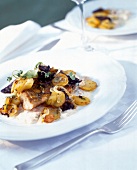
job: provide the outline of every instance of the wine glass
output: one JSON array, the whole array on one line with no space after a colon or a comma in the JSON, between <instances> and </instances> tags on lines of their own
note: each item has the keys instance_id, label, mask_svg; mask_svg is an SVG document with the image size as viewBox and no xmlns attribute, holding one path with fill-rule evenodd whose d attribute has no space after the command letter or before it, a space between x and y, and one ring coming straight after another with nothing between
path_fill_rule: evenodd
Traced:
<instances>
[{"instance_id":1,"label":"wine glass","mask_svg":"<svg viewBox=\"0 0 137 170\"><path fill-rule=\"evenodd\" d=\"M81 26L82 34L81 35L82 45L86 51L90 51L93 50L93 49L89 43L89 40L85 32L85 25L84 10L83 5L85 1L88 1L86 0L70 0L74 2L78 5L78 6L80 10L81 14Z\"/></svg>"}]
</instances>

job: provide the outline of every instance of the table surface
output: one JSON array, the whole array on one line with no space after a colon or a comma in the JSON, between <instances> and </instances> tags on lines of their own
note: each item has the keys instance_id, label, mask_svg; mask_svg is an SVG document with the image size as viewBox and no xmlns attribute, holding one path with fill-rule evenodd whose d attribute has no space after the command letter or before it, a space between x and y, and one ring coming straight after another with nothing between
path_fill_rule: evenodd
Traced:
<instances>
[{"instance_id":1,"label":"table surface","mask_svg":"<svg viewBox=\"0 0 137 170\"><path fill-rule=\"evenodd\" d=\"M111 135L99 134L88 138L81 143L77 144L76 146L61 154L41 167L37 168L39 170L46 170L44 169L52 170L56 169L63 170L111 170L136 170L137 168L137 119L137 115L128 126L124 129L118 133ZM118 103L102 118L98 120L93 124L85 127L63 135L57 137L35 141L12 141L0 140L0 170L12 170L15 165L28 160L63 143L75 137L76 136L101 125L109 121L113 118L115 114L119 114L125 110L131 102L137 98L137 81L136 77L137 69L137 46L124 47L124 51L121 46L117 49L111 50L108 55L114 58L120 62L123 66L125 70L127 78L127 88L124 95ZM133 35L115 37L115 40L119 42L124 39L125 42L130 40L131 44L136 44L137 33ZM41 50L48 50L52 48L56 44L54 40L50 44L46 44ZM45 29L52 32L58 31L51 26L46 26ZM61 27L65 21L63 20L55 24ZM61 37L64 31L59 31L58 38ZM104 40L106 44L107 42L109 38Z\"/></svg>"}]
</instances>

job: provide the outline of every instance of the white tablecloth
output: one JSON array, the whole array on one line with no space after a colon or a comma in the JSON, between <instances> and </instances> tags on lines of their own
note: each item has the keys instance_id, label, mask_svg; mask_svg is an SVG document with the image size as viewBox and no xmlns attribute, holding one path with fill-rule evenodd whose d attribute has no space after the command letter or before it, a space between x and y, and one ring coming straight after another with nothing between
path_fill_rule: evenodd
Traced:
<instances>
[{"instance_id":1,"label":"white tablecloth","mask_svg":"<svg viewBox=\"0 0 137 170\"><path fill-rule=\"evenodd\" d=\"M100 134L93 136L78 144L74 147L63 153L36 170L46 170L44 169L53 170L102 170L136 170L137 168L137 115L128 126L118 133L111 135ZM126 109L133 100L137 98L137 81L136 77L137 71L137 47L136 46L132 47L128 47L119 49L112 50L107 54L111 57L113 57L116 59L122 64L125 69L127 77L127 87L126 91L124 95L117 105L113 108L102 118L98 120L94 123L90 125L66 134L53 138L35 141L17 141L10 141L0 140L0 170L12 170L15 165L28 160L63 143L68 140L93 128L98 127L103 124L107 122L120 114ZM130 39L132 43L136 42L137 35L128 36L128 40ZM122 36L117 38L117 41L123 41L124 36ZM50 48L50 45L52 48L52 43L42 49L46 50ZM59 35L55 37L55 40L61 35L59 31ZM106 37L105 44L109 40Z\"/></svg>"}]
</instances>

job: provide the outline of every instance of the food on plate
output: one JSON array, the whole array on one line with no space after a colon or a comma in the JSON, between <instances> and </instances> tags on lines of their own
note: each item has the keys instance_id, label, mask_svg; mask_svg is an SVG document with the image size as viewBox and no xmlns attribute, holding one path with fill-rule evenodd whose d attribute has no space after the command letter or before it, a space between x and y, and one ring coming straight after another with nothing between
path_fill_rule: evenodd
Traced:
<instances>
[{"instance_id":1,"label":"food on plate","mask_svg":"<svg viewBox=\"0 0 137 170\"><path fill-rule=\"evenodd\" d=\"M109 9L99 8L95 10L94 10L91 15L92 16L87 17L86 20L87 24L92 27L94 28L107 29L113 29L124 24L128 19L130 15L130 12L126 10L118 9Z\"/></svg>"},{"instance_id":2,"label":"food on plate","mask_svg":"<svg viewBox=\"0 0 137 170\"><path fill-rule=\"evenodd\" d=\"M46 65L41 62L39 62L33 70L29 70L25 73L21 70L17 70L13 71L12 76L7 78L10 82L14 76L14 80L9 85L0 91L6 95L4 103L0 109L0 115L6 116L10 118L14 118L20 122L32 124L30 123L50 123L55 121L63 117L62 115L66 112L72 110L76 110L80 106L85 106L91 103L90 95L92 91L94 91L97 87L97 83L88 77L78 76L76 72L72 70L63 70L57 69L48 65Z\"/></svg>"}]
</instances>

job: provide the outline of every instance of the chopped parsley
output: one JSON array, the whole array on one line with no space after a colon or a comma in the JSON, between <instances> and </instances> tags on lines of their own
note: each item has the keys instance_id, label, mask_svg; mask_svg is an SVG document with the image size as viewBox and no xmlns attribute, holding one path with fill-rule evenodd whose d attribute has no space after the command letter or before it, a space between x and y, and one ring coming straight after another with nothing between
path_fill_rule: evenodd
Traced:
<instances>
[{"instance_id":1,"label":"chopped parsley","mask_svg":"<svg viewBox=\"0 0 137 170\"><path fill-rule=\"evenodd\" d=\"M21 76L23 72L22 70L15 70L14 72L13 70L12 76L14 76L16 78L21 77Z\"/></svg>"},{"instance_id":2,"label":"chopped parsley","mask_svg":"<svg viewBox=\"0 0 137 170\"><path fill-rule=\"evenodd\" d=\"M75 80L75 76L71 71L69 74L69 77L73 80Z\"/></svg>"},{"instance_id":3,"label":"chopped parsley","mask_svg":"<svg viewBox=\"0 0 137 170\"><path fill-rule=\"evenodd\" d=\"M31 70L27 71L24 75L22 70L15 70L14 72L13 70L12 76L8 77L7 76L7 81L9 81L9 83L12 79L12 77L19 78L37 78L38 76L37 71L35 70Z\"/></svg>"},{"instance_id":4,"label":"chopped parsley","mask_svg":"<svg viewBox=\"0 0 137 170\"><path fill-rule=\"evenodd\" d=\"M38 62L35 67L34 69L38 69L40 65L44 64L42 62Z\"/></svg>"},{"instance_id":5,"label":"chopped parsley","mask_svg":"<svg viewBox=\"0 0 137 170\"><path fill-rule=\"evenodd\" d=\"M46 72L48 73L43 72L45 73L45 78L48 78L51 74L51 72Z\"/></svg>"},{"instance_id":6,"label":"chopped parsley","mask_svg":"<svg viewBox=\"0 0 137 170\"><path fill-rule=\"evenodd\" d=\"M12 79L12 77L7 77L7 81L9 81L9 83Z\"/></svg>"},{"instance_id":7,"label":"chopped parsley","mask_svg":"<svg viewBox=\"0 0 137 170\"><path fill-rule=\"evenodd\" d=\"M38 76L37 71L35 70L30 70L28 71L20 77L24 78L37 78Z\"/></svg>"}]
</instances>

